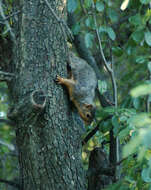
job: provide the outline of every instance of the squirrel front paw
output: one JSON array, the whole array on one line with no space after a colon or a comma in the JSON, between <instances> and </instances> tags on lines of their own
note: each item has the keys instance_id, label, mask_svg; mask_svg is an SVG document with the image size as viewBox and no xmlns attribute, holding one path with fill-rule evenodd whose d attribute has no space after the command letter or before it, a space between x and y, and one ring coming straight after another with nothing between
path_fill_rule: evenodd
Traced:
<instances>
[{"instance_id":1,"label":"squirrel front paw","mask_svg":"<svg viewBox=\"0 0 151 190\"><path fill-rule=\"evenodd\" d=\"M62 83L63 78L62 78L58 75L57 74L55 81L56 82L59 84L63 84Z\"/></svg>"}]
</instances>

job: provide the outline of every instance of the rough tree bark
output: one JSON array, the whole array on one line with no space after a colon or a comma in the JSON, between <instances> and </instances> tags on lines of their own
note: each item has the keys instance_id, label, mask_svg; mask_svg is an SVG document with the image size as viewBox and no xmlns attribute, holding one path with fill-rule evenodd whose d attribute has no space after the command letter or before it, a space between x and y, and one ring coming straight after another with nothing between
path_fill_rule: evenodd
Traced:
<instances>
[{"instance_id":1,"label":"rough tree bark","mask_svg":"<svg viewBox=\"0 0 151 190\"><path fill-rule=\"evenodd\" d=\"M67 51L67 44L65 36L66 30L63 24L59 20L62 16L62 11L65 6L64 1L60 0L49 0L47 4L45 0L32 0L28 1L24 0L16 0L14 6L14 10L21 10L20 14L16 15L14 18L14 31L16 38L13 49L13 58L6 71L12 72L12 80L8 79L8 86L14 104L7 116L15 122L16 138L19 154L21 189L24 190L66 190L85 190L85 183L84 174L81 161L81 139L82 130L74 120L72 114L65 90L54 82L57 74L66 77L67 73L66 69ZM57 16L55 18L54 12Z\"/></svg>"}]
</instances>

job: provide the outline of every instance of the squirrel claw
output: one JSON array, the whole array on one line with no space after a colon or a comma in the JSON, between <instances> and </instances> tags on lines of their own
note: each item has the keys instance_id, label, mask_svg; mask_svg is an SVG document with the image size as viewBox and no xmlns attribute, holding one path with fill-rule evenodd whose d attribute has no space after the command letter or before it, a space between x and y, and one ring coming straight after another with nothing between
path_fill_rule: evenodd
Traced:
<instances>
[{"instance_id":1,"label":"squirrel claw","mask_svg":"<svg viewBox=\"0 0 151 190\"><path fill-rule=\"evenodd\" d=\"M57 74L55 81L56 82L59 84L62 84L61 80L63 79L58 75Z\"/></svg>"}]
</instances>

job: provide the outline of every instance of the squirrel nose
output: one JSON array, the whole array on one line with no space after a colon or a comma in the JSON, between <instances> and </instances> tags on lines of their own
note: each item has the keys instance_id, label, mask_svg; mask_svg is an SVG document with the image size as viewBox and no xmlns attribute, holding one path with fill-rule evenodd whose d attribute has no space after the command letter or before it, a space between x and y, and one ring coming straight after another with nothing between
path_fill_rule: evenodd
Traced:
<instances>
[{"instance_id":1,"label":"squirrel nose","mask_svg":"<svg viewBox=\"0 0 151 190\"><path fill-rule=\"evenodd\" d=\"M86 121L84 120L85 125L90 125L91 123L91 121Z\"/></svg>"}]
</instances>

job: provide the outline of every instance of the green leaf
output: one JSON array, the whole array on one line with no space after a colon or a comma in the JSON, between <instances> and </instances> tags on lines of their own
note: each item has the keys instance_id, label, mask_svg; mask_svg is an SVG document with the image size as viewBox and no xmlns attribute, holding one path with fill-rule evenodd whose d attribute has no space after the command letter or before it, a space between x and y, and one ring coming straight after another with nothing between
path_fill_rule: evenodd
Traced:
<instances>
[{"instance_id":1,"label":"green leaf","mask_svg":"<svg viewBox=\"0 0 151 190\"><path fill-rule=\"evenodd\" d=\"M149 94L151 93L151 84L144 84L142 85L141 85L131 90L130 94L134 97L136 97Z\"/></svg>"},{"instance_id":2,"label":"green leaf","mask_svg":"<svg viewBox=\"0 0 151 190\"><path fill-rule=\"evenodd\" d=\"M117 116L113 116L112 119L112 125L115 127L119 126L118 119L118 117Z\"/></svg>"},{"instance_id":3,"label":"green leaf","mask_svg":"<svg viewBox=\"0 0 151 190\"><path fill-rule=\"evenodd\" d=\"M151 145L151 130L149 129L145 130L145 129L141 131L140 130L140 135L142 135L142 142L145 147L149 149L150 149Z\"/></svg>"},{"instance_id":4,"label":"green leaf","mask_svg":"<svg viewBox=\"0 0 151 190\"><path fill-rule=\"evenodd\" d=\"M85 43L87 48L91 48L93 45L93 35L90 33L86 33L85 38Z\"/></svg>"},{"instance_id":5,"label":"green leaf","mask_svg":"<svg viewBox=\"0 0 151 190\"><path fill-rule=\"evenodd\" d=\"M72 27L72 31L74 35L77 35L80 31L81 27L80 29L80 25L81 24L77 23Z\"/></svg>"},{"instance_id":6,"label":"green leaf","mask_svg":"<svg viewBox=\"0 0 151 190\"><path fill-rule=\"evenodd\" d=\"M87 7L85 8L90 8L92 4L92 0L86 0L84 3L84 5Z\"/></svg>"},{"instance_id":7,"label":"green leaf","mask_svg":"<svg viewBox=\"0 0 151 190\"><path fill-rule=\"evenodd\" d=\"M141 173L141 176L144 181L148 183L150 183L151 181L151 172L150 168L144 168Z\"/></svg>"},{"instance_id":8,"label":"green leaf","mask_svg":"<svg viewBox=\"0 0 151 190\"><path fill-rule=\"evenodd\" d=\"M114 106L112 106L104 108L104 112L111 114L115 113L116 110Z\"/></svg>"},{"instance_id":9,"label":"green leaf","mask_svg":"<svg viewBox=\"0 0 151 190\"><path fill-rule=\"evenodd\" d=\"M149 8L146 12L146 13L143 17L143 22L145 26L146 24L146 22L150 22L151 14L151 10Z\"/></svg>"},{"instance_id":10,"label":"green leaf","mask_svg":"<svg viewBox=\"0 0 151 190\"><path fill-rule=\"evenodd\" d=\"M150 0L141 0L139 1L143 4L147 4L150 3Z\"/></svg>"},{"instance_id":11,"label":"green leaf","mask_svg":"<svg viewBox=\"0 0 151 190\"><path fill-rule=\"evenodd\" d=\"M104 26L100 26L99 28L99 32L107 32L107 28Z\"/></svg>"},{"instance_id":12,"label":"green leaf","mask_svg":"<svg viewBox=\"0 0 151 190\"><path fill-rule=\"evenodd\" d=\"M141 140L140 136L136 136L138 137L133 138L129 143L124 146L123 151L123 157L126 157L130 155L135 152L136 152L136 149L140 146L141 142Z\"/></svg>"},{"instance_id":13,"label":"green leaf","mask_svg":"<svg viewBox=\"0 0 151 190\"><path fill-rule=\"evenodd\" d=\"M142 30L139 30L135 31L132 35L133 40L136 42L141 42L143 40L144 36L144 31Z\"/></svg>"},{"instance_id":14,"label":"green leaf","mask_svg":"<svg viewBox=\"0 0 151 190\"><path fill-rule=\"evenodd\" d=\"M85 21L86 26L92 29L95 29L94 21L92 17L88 17Z\"/></svg>"},{"instance_id":15,"label":"green leaf","mask_svg":"<svg viewBox=\"0 0 151 190\"><path fill-rule=\"evenodd\" d=\"M129 119L125 116L120 116L119 120L120 118L120 122L123 122L128 120Z\"/></svg>"},{"instance_id":16,"label":"green leaf","mask_svg":"<svg viewBox=\"0 0 151 190\"><path fill-rule=\"evenodd\" d=\"M142 22L141 15L139 14L134 15L136 16L132 16L129 18L129 22L134 25L136 26L141 24Z\"/></svg>"},{"instance_id":17,"label":"green leaf","mask_svg":"<svg viewBox=\"0 0 151 190\"><path fill-rule=\"evenodd\" d=\"M138 98L134 98L133 101L133 105L135 109L139 109L140 107L140 99Z\"/></svg>"},{"instance_id":18,"label":"green leaf","mask_svg":"<svg viewBox=\"0 0 151 190\"><path fill-rule=\"evenodd\" d=\"M130 124L138 128L144 127L148 125L151 125L151 120L148 115L149 114L142 113L140 114L138 114L134 116L129 119L129 123L132 123ZM142 135L141 136L142 138Z\"/></svg>"},{"instance_id":19,"label":"green leaf","mask_svg":"<svg viewBox=\"0 0 151 190\"><path fill-rule=\"evenodd\" d=\"M151 94L149 94L148 97L148 101L151 102Z\"/></svg>"},{"instance_id":20,"label":"green leaf","mask_svg":"<svg viewBox=\"0 0 151 190\"><path fill-rule=\"evenodd\" d=\"M146 56L138 56L136 59L136 63L140 63L141 64L146 62Z\"/></svg>"},{"instance_id":21,"label":"green leaf","mask_svg":"<svg viewBox=\"0 0 151 190\"><path fill-rule=\"evenodd\" d=\"M128 6L129 2L129 0L124 0L122 4L121 3L121 7L120 7L123 12Z\"/></svg>"},{"instance_id":22,"label":"green leaf","mask_svg":"<svg viewBox=\"0 0 151 190\"><path fill-rule=\"evenodd\" d=\"M118 121L118 117L117 116L113 116L112 119L112 125L114 126L113 131L114 131L114 135L117 136L120 126Z\"/></svg>"},{"instance_id":23,"label":"green leaf","mask_svg":"<svg viewBox=\"0 0 151 190\"><path fill-rule=\"evenodd\" d=\"M107 85L106 81L98 80L98 84L99 92L102 94L107 91Z\"/></svg>"},{"instance_id":24,"label":"green leaf","mask_svg":"<svg viewBox=\"0 0 151 190\"><path fill-rule=\"evenodd\" d=\"M106 30L108 34L108 36L111 38L109 39L115 40L116 36L115 32L114 31L111 27L107 27Z\"/></svg>"},{"instance_id":25,"label":"green leaf","mask_svg":"<svg viewBox=\"0 0 151 190\"><path fill-rule=\"evenodd\" d=\"M148 69L151 74L151 62L149 62L148 65Z\"/></svg>"},{"instance_id":26,"label":"green leaf","mask_svg":"<svg viewBox=\"0 0 151 190\"><path fill-rule=\"evenodd\" d=\"M119 57L123 54L123 52L122 48L115 46L117 47L112 47L113 54Z\"/></svg>"},{"instance_id":27,"label":"green leaf","mask_svg":"<svg viewBox=\"0 0 151 190\"><path fill-rule=\"evenodd\" d=\"M151 46L151 32L150 31L146 31L148 32L145 32L145 40L148 45Z\"/></svg>"},{"instance_id":28,"label":"green leaf","mask_svg":"<svg viewBox=\"0 0 151 190\"><path fill-rule=\"evenodd\" d=\"M117 22L118 20L118 15L116 11L114 9L108 8L107 11L107 13L112 22Z\"/></svg>"},{"instance_id":29,"label":"green leaf","mask_svg":"<svg viewBox=\"0 0 151 190\"><path fill-rule=\"evenodd\" d=\"M120 131L118 135L119 139L122 140L129 135L130 130L127 126L126 128Z\"/></svg>"},{"instance_id":30,"label":"green leaf","mask_svg":"<svg viewBox=\"0 0 151 190\"><path fill-rule=\"evenodd\" d=\"M102 2L98 2L97 0L96 4L96 8L98 12L102 12L104 9L104 4Z\"/></svg>"},{"instance_id":31,"label":"green leaf","mask_svg":"<svg viewBox=\"0 0 151 190\"><path fill-rule=\"evenodd\" d=\"M103 122L100 126L100 131L103 133L105 133L111 130L112 125L111 125L110 121L105 121L107 122Z\"/></svg>"},{"instance_id":32,"label":"green leaf","mask_svg":"<svg viewBox=\"0 0 151 190\"><path fill-rule=\"evenodd\" d=\"M72 13L76 10L77 6L78 5L77 0L68 0L67 4L67 8L70 13Z\"/></svg>"}]
</instances>

